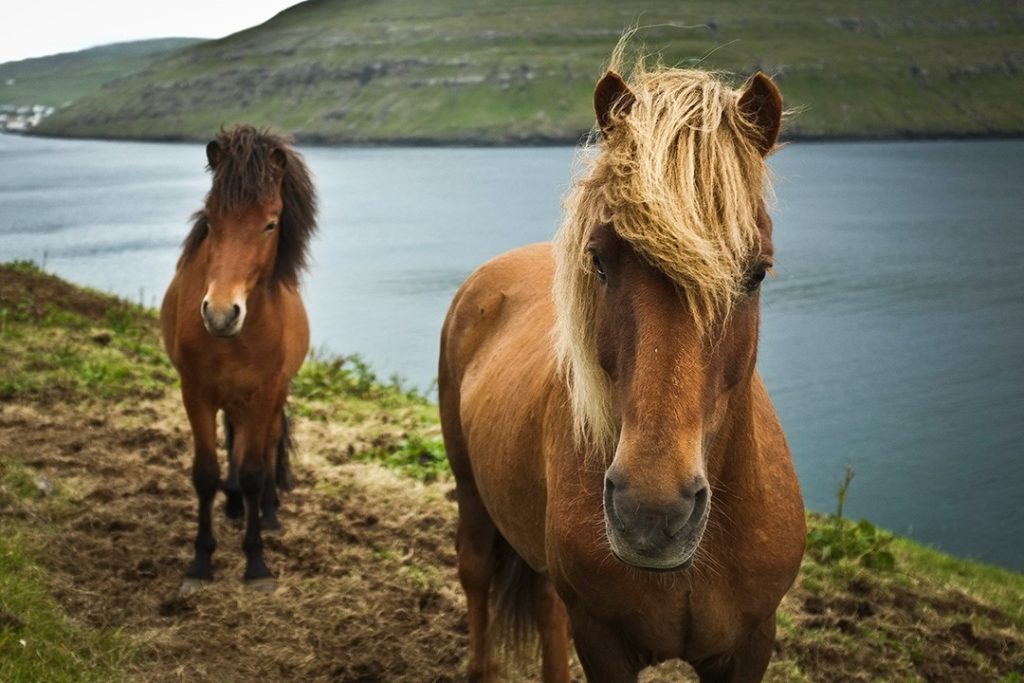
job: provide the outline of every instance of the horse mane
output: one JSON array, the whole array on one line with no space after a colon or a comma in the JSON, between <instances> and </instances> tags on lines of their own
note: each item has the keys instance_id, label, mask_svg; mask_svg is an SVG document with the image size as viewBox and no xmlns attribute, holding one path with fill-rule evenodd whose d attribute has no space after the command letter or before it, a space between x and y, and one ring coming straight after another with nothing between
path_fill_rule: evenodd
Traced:
<instances>
[{"instance_id":1,"label":"horse mane","mask_svg":"<svg viewBox=\"0 0 1024 683\"><path fill-rule=\"evenodd\" d=\"M283 206L280 217L278 248L271 280L272 284L297 285L299 276L308 266L308 244L316 229L317 197L310 174L302 156L292 148L292 139L247 125L236 125L228 129L220 129L214 141L222 154L216 164L206 166L213 174L213 183L202 208L192 216L193 225L183 244L182 253L178 263L179 268L195 255L208 233L208 217L211 212L234 212L269 200L277 190L279 182Z\"/></svg>"},{"instance_id":2,"label":"horse mane","mask_svg":"<svg viewBox=\"0 0 1024 683\"><path fill-rule=\"evenodd\" d=\"M738 105L740 94L713 72L657 66L649 69L641 57L627 80L635 100L627 113L613 106L611 125L604 135L595 128L577 161L582 167L565 201L565 216L555 241L556 269L554 292L557 313L556 342L560 369L569 385L577 441L589 452L608 454L615 445L609 382L597 359L594 304L598 282L586 247L594 226L607 224L645 260L672 280L684 299L699 334L705 339L727 317L740 294L744 274L757 241L757 214L769 189L767 166L755 142L761 135L754 122L743 115ZM613 54L609 69L621 73L624 40Z\"/></svg>"}]
</instances>

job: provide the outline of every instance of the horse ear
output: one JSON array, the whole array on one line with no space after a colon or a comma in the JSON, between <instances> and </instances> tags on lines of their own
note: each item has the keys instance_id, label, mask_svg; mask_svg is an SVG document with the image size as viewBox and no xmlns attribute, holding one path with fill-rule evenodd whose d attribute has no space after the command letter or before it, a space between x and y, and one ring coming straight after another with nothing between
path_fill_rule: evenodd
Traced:
<instances>
[{"instance_id":1,"label":"horse ear","mask_svg":"<svg viewBox=\"0 0 1024 683\"><path fill-rule=\"evenodd\" d=\"M594 94L594 106L598 124L606 136L610 133L616 116L624 116L628 114L635 102L635 96L618 73L609 70L597 84Z\"/></svg>"},{"instance_id":2,"label":"horse ear","mask_svg":"<svg viewBox=\"0 0 1024 683\"><path fill-rule=\"evenodd\" d=\"M216 140L211 140L206 147L206 154L209 168L214 169L217 165L223 156L223 151L219 144Z\"/></svg>"},{"instance_id":3,"label":"horse ear","mask_svg":"<svg viewBox=\"0 0 1024 683\"><path fill-rule=\"evenodd\" d=\"M287 165L287 154L281 148L275 148L271 153L270 157L272 165L279 173L283 173Z\"/></svg>"},{"instance_id":4,"label":"horse ear","mask_svg":"<svg viewBox=\"0 0 1024 683\"><path fill-rule=\"evenodd\" d=\"M762 156L766 156L774 148L780 133L783 102L780 90L768 76L759 71L751 79L739 99L738 105L742 114L753 122L758 132L758 136L754 141Z\"/></svg>"}]
</instances>

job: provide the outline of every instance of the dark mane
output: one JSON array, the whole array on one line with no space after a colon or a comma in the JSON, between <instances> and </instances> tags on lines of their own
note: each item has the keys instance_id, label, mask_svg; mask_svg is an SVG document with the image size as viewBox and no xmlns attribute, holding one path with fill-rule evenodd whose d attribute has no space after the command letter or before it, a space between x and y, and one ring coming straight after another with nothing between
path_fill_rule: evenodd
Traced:
<instances>
[{"instance_id":1,"label":"dark mane","mask_svg":"<svg viewBox=\"0 0 1024 683\"><path fill-rule=\"evenodd\" d=\"M192 229L184 241L182 254L178 263L179 268L196 253L208 233L207 215L212 211L236 211L266 200L272 195L280 181L283 206L280 218L280 235L272 282L295 286L299 275L308 265L308 243L316 229L317 198L311 178L302 156L294 150L290 139L247 125L236 125L227 130L222 129L208 147L208 157L212 161L207 167L213 174L213 184L206 197L204 207L193 215ZM210 150L217 155L215 164Z\"/></svg>"}]
</instances>

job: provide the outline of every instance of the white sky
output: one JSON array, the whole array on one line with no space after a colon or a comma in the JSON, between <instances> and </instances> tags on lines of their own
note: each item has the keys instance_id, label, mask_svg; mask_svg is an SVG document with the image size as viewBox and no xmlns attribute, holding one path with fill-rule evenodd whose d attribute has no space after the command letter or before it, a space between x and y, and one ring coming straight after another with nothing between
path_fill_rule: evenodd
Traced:
<instances>
[{"instance_id":1,"label":"white sky","mask_svg":"<svg viewBox=\"0 0 1024 683\"><path fill-rule=\"evenodd\" d=\"M217 0L69 0L64 2L48 0L12 0L4 2L0 15L0 63L76 50L109 43L161 37L221 37L263 22L300 0L243 0L232 2L221 2Z\"/></svg>"}]
</instances>

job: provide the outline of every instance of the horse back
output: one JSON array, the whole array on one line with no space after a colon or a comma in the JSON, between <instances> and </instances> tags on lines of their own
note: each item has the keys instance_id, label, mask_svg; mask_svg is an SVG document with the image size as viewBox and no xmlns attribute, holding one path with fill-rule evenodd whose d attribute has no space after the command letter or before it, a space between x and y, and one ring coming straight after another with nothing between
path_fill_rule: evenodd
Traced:
<instances>
[{"instance_id":1,"label":"horse back","mask_svg":"<svg viewBox=\"0 0 1024 683\"><path fill-rule=\"evenodd\" d=\"M554 267L551 244L535 244L508 252L479 267L456 293L443 327L438 382L440 412L449 460L458 482L475 487L500 533L536 571L544 568L544 525L546 505L546 465L543 458L544 414L559 389L555 376L554 333L554 311L551 289Z\"/></svg>"}]
</instances>

